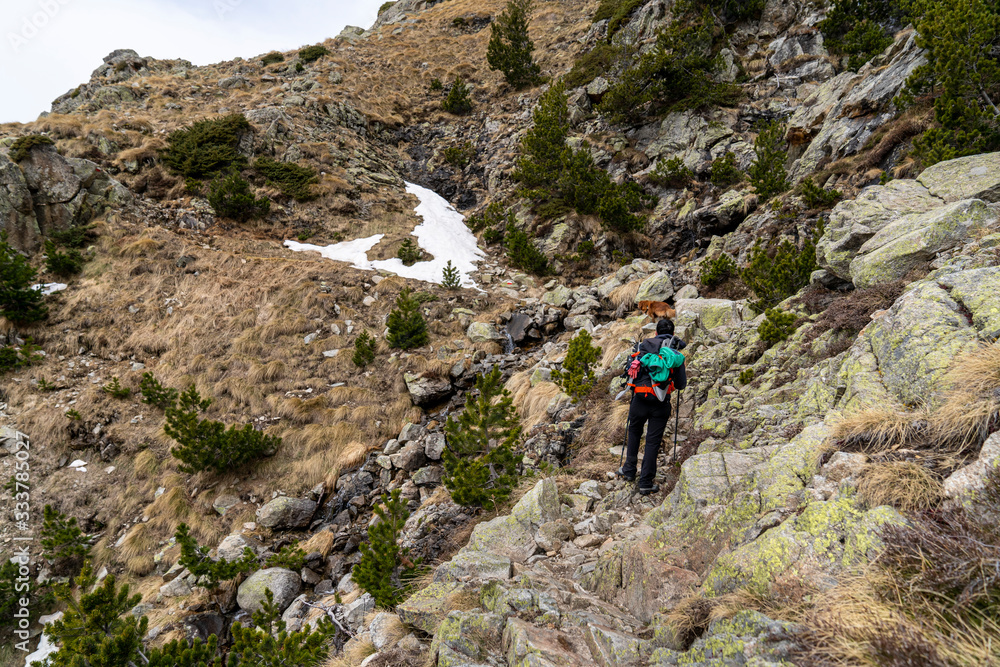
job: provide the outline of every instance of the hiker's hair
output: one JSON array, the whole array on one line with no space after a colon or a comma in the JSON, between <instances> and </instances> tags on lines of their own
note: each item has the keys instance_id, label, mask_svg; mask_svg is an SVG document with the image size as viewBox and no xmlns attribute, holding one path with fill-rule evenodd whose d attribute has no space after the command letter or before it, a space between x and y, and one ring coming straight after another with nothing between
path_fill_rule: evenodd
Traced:
<instances>
[{"instance_id":1,"label":"hiker's hair","mask_svg":"<svg viewBox=\"0 0 1000 667\"><path fill-rule=\"evenodd\" d=\"M674 324L669 318L660 319L657 323L656 328L657 335L662 335L667 334L672 335L674 331Z\"/></svg>"}]
</instances>

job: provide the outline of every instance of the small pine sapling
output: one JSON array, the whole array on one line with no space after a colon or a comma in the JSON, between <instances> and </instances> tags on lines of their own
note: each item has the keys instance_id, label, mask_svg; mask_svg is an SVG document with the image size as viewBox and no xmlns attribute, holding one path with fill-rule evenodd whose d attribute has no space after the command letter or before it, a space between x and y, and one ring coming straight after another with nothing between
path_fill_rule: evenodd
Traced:
<instances>
[{"instance_id":1,"label":"small pine sapling","mask_svg":"<svg viewBox=\"0 0 1000 667\"><path fill-rule=\"evenodd\" d=\"M33 288L37 272L35 268L31 266L26 257L19 252L8 243L6 231L0 231L0 316L18 325L29 325L46 319L48 312L47 306L43 303L43 295L41 291Z\"/></svg>"},{"instance_id":2,"label":"small pine sapling","mask_svg":"<svg viewBox=\"0 0 1000 667\"><path fill-rule=\"evenodd\" d=\"M709 288L713 288L725 282L738 273L738 268L735 262L728 254L722 253L718 257L705 261L701 269L699 277L701 284Z\"/></svg>"},{"instance_id":3,"label":"small pine sapling","mask_svg":"<svg viewBox=\"0 0 1000 667\"><path fill-rule=\"evenodd\" d=\"M131 389L127 387L122 386L118 377L114 376L111 381L102 387L103 392L115 398L123 399L128 398L131 394Z\"/></svg>"},{"instance_id":4,"label":"small pine sapling","mask_svg":"<svg viewBox=\"0 0 1000 667\"><path fill-rule=\"evenodd\" d=\"M748 178L762 202L789 189L789 185L785 164L787 153L784 125L778 121L771 121L760 130L754 142L755 160L747 171Z\"/></svg>"},{"instance_id":5,"label":"small pine sapling","mask_svg":"<svg viewBox=\"0 0 1000 667\"><path fill-rule=\"evenodd\" d=\"M491 25L491 36L487 49L487 61L491 70L502 72L508 84L517 89L536 84L541 80L539 65L534 62L532 55L534 46L529 36L528 27L532 5L531 0L510 0L503 11Z\"/></svg>"},{"instance_id":6,"label":"small pine sapling","mask_svg":"<svg viewBox=\"0 0 1000 667\"><path fill-rule=\"evenodd\" d=\"M457 77L450 90L448 95L442 104L443 111L457 115L463 115L472 111L473 107L473 103L469 88L461 77Z\"/></svg>"},{"instance_id":7,"label":"small pine sapling","mask_svg":"<svg viewBox=\"0 0 1000 667\"><path fill-rule=\"evenodd\" d=\"M490 372L479 376L476 384L477 396L467 400L465 409L457 420L449 416L445 426L446 448L442 457L445 470L443 481L457 504L493 508L508 498L519 477L518 460L513 451L521 435L521 426L509 391L504 387L499 367L494 367Z\"/></svg>"},{"instance_id":8,"label":"small pine sapling","mask_svg":"<svg viewBox=\"0 0 1000 667\"><path fill-rule=\"evenodd\" d=\"M743 174L739 169L736 162L736 157L734 153L730 151L712 162L710 170L710 182L717 187L724 188L739 182L743 179Z\"/></svg>"},{"instance_id":9,"label":"small pine sapling","mask_svg":"<svg viewBox=\"0 0 1000 667\"><path fill-rule=\"evenodd\" d=\"M265 563L267 568L277 567L299 572L305 565L307 555L304 550L298 547L297 543L285 545L278 553L268 557Z\"/></svg>"},{"instance_id":10,"label":"small pine sapling","mask_svg":"<svg viewBox=\"0 0 1000 667\"><path fill-rule=\"evenodd\" d=\"M785 312L772 308L765 311L765 318L758 327L758 333L760 336L761 340L772 345L785 340L795 332L798 318L794 313Z\"/></svg>"},{"instance_id":11,"label":"small pine sapling","mask_svg":"<svg viewBox=\"0 0 1000 667\"><path fill-rule=\"evenodd\" d=\"M835 189L826 189L819 186L814 183L811 177L804 179L801 183L801 193L803 200L809 208L816 209L823 209L830 208L842 196L841 192Z\"/></svg>"},{"instance_id":12,"label":"small pine sapling","mask_svg":"<svg viewBox=\"0 0 1000 667\"><path fill-rule=\"evenodd\" d=\"M52 563L55 569L60 572L75 572L89 553L90 549L90 539L79 527L75 518L67 516L55 509L50 505L45 505L43 513L43 525L41 529L41 542L43 549L43 556Z\"/></svg>"},{"instance_id":13,"label":"small pine sapling","mask_svg":"<svg viewBox=\"0 0 1000 667\"><path fill-rule=\"evenodd\" d=\"M142 396L141 402L160 408L164 410L175 405L178 395L177 389L165 387L149 372L144 372L141 378L140 385L140 392Z\"/></svg>"},{"instance_id":14,"label":"small pine sapling","mask_svg":"<svg viewBox=\"0 0 1000 667\"><path fill-rule=\"evenodd\" d=\"M71 248L66 252L62 252L58 250L55 244L51 239L47 239L44 244L46 259L46 270L54 275L65 278L75 275L81 272L85 260L79 250Z\"/></svg>"},{"instance_id":15,"label":"small pine sapling","mask_svg":"<svg viewBox=\"0 0 1000 667\"><path fill-rule=\"evenodd\" d=\"M402 261L405 266L411 266L422 259L422 251L411 238L405 238L397 252L397 257Z\"/></svg>"},{"instance_id":16,"label":"small pine sapling","mask_svg":"<svg viewBox=\"0 0 1000 667\"><path fill-rule=\"evenodd\" d=\"M230 580L242 574L247 574L256 570L259 566L255 555L249 547L245 547L240 558L231 562L224 559L214 560L209 556L210 548L199 546L185 523L180 523L176 531L175 539L181 548L181 552L178 563L203 582L206 587L212 589L217 589L221 582Z\"/></svg>"},{"instance_id":17,"label":"small pine sapling","mask_svg":"<svg viewBox=\"0 0 1000 667\"><path fill-rule=\"evenodd\" d=\"M596 367L602 352L602 347L592 345L592 337L586 329L581 329L571 341L560 370L553 371L552 380L568 395L576 402L591 392L597 380Z\"/></svg>"},{"instance_id":18,"label":"small pine sapling","mask_svg":"<svg viewBox=\"0 0 1000 667\"><path fill-rule=\"evenodd\" d=\"M355 340L352 360L355 365L359 367L364 367L374 362L375 358L376 341L367 331L363 331Z\"/></svg>"},{"instance_id":19,"label":"small pine sapling","mask_svg":"<svg viewBox=\"0 0 1000 667\"><path fill-rule=\"evenodd\" d=\"M449 290L458 290L461 286L461 276L458 270L452 264L450 259L443 270L443 277L442 286Z\"/></svg>"},{"instance_id":20,"label":"small pine sapling","mask_svg":"<svg viewBox=\"0 0 1000 667\"><path fill-rule=\"evenodd\" d=\"M396 489L389 495L382 495L381 503L374 508L377 519L368 529L368 541L358 546L363 558L352 570L352 579L374 598L377 607L391 609L401 602L408 590L408 582L416 572L416 566L409 560L408 551L398 545L398 536L410 514L400 496L400 490Z\"/></svg>"},{"instance_id":21,"label":"small pine sapling","mask_svg":"<svg viewBox=\"0 0 1000 667\"><path fill-rule=\"evenodd\" d=\"M406 288L400 292L394 308L389 315L387 323L389 331L388 338L390 347L406 350L424 346L430 343L426 323L419 309L419 302L413 297L410 289Z\"/></svg>"}]
</instances>

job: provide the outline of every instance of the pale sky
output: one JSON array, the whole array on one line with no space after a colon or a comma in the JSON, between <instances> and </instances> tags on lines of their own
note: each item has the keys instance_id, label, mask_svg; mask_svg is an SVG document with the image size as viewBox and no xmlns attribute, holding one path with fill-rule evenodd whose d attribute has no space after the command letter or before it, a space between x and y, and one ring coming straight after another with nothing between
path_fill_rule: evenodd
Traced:
<instances>
[{"instance_id":1,"label":"pale sky","mask_svg":"<svg viewBox=\"0 0 1000 667\"><path fill-rule=\"evenodd\" d=\"M199 66L240 57L248 58L274 50L285 51L335 36L347 25L371 27L382 0L0 0L0 122L31 121L48 109L55 98L86 81L110 51L129 48L142 55L162 59L184 58Z\"/></svg>"}]
</instances>

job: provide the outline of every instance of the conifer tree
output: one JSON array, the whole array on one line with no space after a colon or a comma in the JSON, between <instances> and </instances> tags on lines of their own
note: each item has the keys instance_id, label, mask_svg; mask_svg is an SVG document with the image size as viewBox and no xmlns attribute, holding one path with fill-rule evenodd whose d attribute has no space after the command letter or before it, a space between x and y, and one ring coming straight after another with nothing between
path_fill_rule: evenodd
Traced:
<instances>
[{"instance_id":1,"label":"conifer tree","mask_svg":"<svg viewBox=\"0 0 1000 667\"><path fill-rule=\"evenodd\" d=\"M401 291L396 301L395 309L391 311L387 322L389 331L387 339L391 347L405 350L420 347L429 343L426 323L419 309L419 304L416 299L411 296L411 290L407 288Z\"/></svg>"},{"instance_id":2,"label":"conifer tree","mask_svg":"<svg viewBox=\"0 0 1000 667\"><path fill-rule=\"evenodd\" d=\"M359 367L364 367L373 362L375 358L375 339L367 331L363 331L355 340L352 360L355 365Z\"/></svg>"},{"instance_id":3,"label":"conifer tree","mask_svg":"<svg viewBox=\"0 0 1000 667\"><path fill-rule=\"evenodd\" d=\"M570 130L567 100L562 83L551 86L541 97L533 112L533 125L522 140L520 154L513 177L525 188L536 188L554 183L560 174L566 158L566 140Z\"/></svg>"},{"instance_id":4,"label":"conifer tree","mask_svg":"<svg viewBox=\"0 0 1000 667\"><path fill-rule=\"evenodd\" d=\"M6 230L0 233L0 315L15 324L28 325L44 320L49 311L43 302L43 296L41 292L32 288L37 272L30 264L27 259L8 243Z\"/></svg>"},{"instance_id":5,"label":"conifer tree","mask_svg":"<svg viewBox=\"0 0 1000 667\"><path fill-rule=\"evenodd\" d=\"M466 86L462 77L457 77L450 90L448 95L442 104L443 111L457 115L463 115L469 113L473 107L473 103L468 86Z\"/></svg>"},{"instance_id":6,"label":"conifer tree","mask_svg":"<svg viewBox=\"0 0 1000 667\"><path fill-rule=\"evenodd\" d=\"M456 290L460 288L461 284L461 277L459 271L455 268L450 260L449 260L443 271L443 277L442 286L450 290Z\"/></svg>"},{"instance_id":7,"label":"conifer tree","mask_svg":"<svg viewBox=\"0 0 1000 667\"><path fill-rule=\"evenodd\" d=\"M373 596L378 607L392 609L403 599L407 590L407 581L415 573L415 566L409 561L408 550L399 547L398 536L410 514L400 497L401 491L397 488L388 495L383 494L381 501L374 509L377 519L368 529L368 541L359 545L362 559L352 570L352 579L363 589Z\"/></svg>"},{"instance_id":8,"label":"conifer tree","mask_svg":"<svg viewBox=\"0 0 1000 667\"><path fill-rule=\"evenodd\" d=\"M263 432L255 430L251 423L238 428L234 425L227 429L224 424L199 417L211 404L211 399L202 399L194 385L179 395L176 405L167 407L164 432L180 445L170 450L171 454L183 462L178 469L189 474L209 470L222 473L243 466L273 452L281 444L281 439L274 436L266 436Z\"/></svg>"},{"instance_id":9,"label":"conifer tree","mask_svg":"<svg viewBox=\"0 0 1000 667\"><path fill-rule=\"evenodd\" d=\"M241 558L233 561L227 561L223 559L214 560L209 557L210 547L200 547L185 523L181 523L176 530L175 536L176 542L181 546L181 552L178 563L187 569L194 577L205 577L204 583L207 588L217 588L220 582L230 580L241 574L247 574L257 569L258 565L256 556L249 547L245 547Z\"/></svg>"},{"instance_id":10,"label":"conifer tree","mask_svg":"<svg viewBox=\"0 0 1000 667\"><path fill-rule=\"evenodd\" d=\"M60 649L49 657L49 667L106 667L144 664L142 638L146 634L148 620L145 616L137 617L128 612L141 601L141 595L130 596L130 585L117 586L115 576L111 573L99 584L89 562L85 562L76 582L78 590L82 592L78 601L67 585L58 588L58 596L67 606L64 616L46 626L45 632L52 640L60 645Z\"/></svg>"},{"instance_id":11,"label":"conifer tree","mask_svg":"<svg viewBox=\"0 0 1000 667\"><path fill-rule=\"evenodd\" d=\"M445 426L447 447L442 456L445 470L443 481L456 503L469 506L494 507L508 498L518 479L518 462L513 449L521 435L520 420L514 408L510 392L504 387L499 367L494 367L490 372L480 376L476 382L477 397L468 399L464 410L457 421L449 416Z\"/></svg>"},{"instance_id":12,"label":"conifer tree","mask_svg":"<svg viewBox=\"0 0 1000 667\"><path fill-rule=\"evenodd\" d=\"M592 390L597 378L595 366L602 352L602 348L592 345L592 337L586 329L581 329L571 341L561 369L552 372L552 380L568 395L576 402L585 396Z\"/></svg>"},{"instance_id":13,"label":"conifer tree","mask_svg":"<svg viewBox=\"0 0 1000 667\"><path fill-rule=\"evenodd\" d=\"M785 165L787 154L784 125L777 121L771 121L761 129L754 141L756 159L747 171L748 178L762 201L786 191L789 187Z\"/></svg>"},{"instance_id":14,"label":"conifer tree","mask_svg":"<svg viewBox=\"0 0 1000 667\"><path fill-rule=\"evenodd\" d=\"M75 518L67 516L49 505L45 505L43 513L43 525L41 529L41 542L43 549L43 556L52 563L58 572L71 571L75 572L89 552L90 548L89 538L79 527Z\"/></svg>"},{"instance_id":15,"label":"conifer tree","mask_svg":"<svg viewBox=\"0 0 1000 667\"><path fill-rule=\"evenodd\" d=\"M422 251L415 243L412 238L405 238L397 252L397 257L402 261L405 266L411 266L422 258Z\"/></svg>"},{"instance_id":16,"label":"conifer tree","mask_svg":"<svg viewBox=\"0 0 1000 667\"><path fill-rule=\"evenodd\" d=\"M535 47L529 37L528 26L532 4L531 0L509 0L505 9L491 25L491 36L487 50L487 61L491 70L502 72L508 84L517 89L536 84L540 79L540 68L531 55Z\"/></svg>"}]
</instances>

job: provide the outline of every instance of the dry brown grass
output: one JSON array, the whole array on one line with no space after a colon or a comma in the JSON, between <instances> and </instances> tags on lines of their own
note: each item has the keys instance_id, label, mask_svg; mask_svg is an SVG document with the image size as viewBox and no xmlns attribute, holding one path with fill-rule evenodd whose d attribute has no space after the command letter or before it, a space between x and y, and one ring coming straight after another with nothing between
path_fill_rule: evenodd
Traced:
<instances>
[{"instance_id":1,"label":"dry brown grass","mask_svg":"<svg viewBox=\"0 0 1000 667\"><path fill-rule=\"evenodd\" d=\"M608 299L611 304L619 310L623 310L635 304L635 298L644 279L637 279L616 288L609 293Z\"/></svg>"},{"instance_id":2,"label":"dry brown grass","mask_svg":"<svg viewBox=\"0 0 1000 667\"><path fill-rule=\"evenodd\" d=\"M329 659L324 663L324 667L357 667L368 657L376 653L376 649L370 638L366 638L360 641L353 638L346 643L342 652L340 655Z\"/></svg>"},{"instance_id":3,"label":"dry brown grass","mask_svg":"<svg viewBox=\"0 0 1000 667\"><path fill-rule=\"evenodd\" d=\"M861 473L857 488L859 498L869 508L885 505L889 505L905 512L934 508L943 497L942 483L923 466L917 463L906 461L898 461L868 465Z\"/></svg>"},{"instance_id":4,"label":"dry brown grass","mask_svg":"<svg viewBox=\"0 0 1000 667\"><path fill-rule=\"evenodd\" d=\"M921 424L923 415L905 412L902 406L878 406L861 409L841 416L834 425L831 438L843 442L842 449L857 450L870 455L888 452L911 444Z\"/></svg>"},{"instance_id":5,"label":"dry brown grass","mask_svg":"<svg viewBox=\"0 0 1000 667\"><path fill-rule=\"evenodd\" d=\"M314 552L319 552L325 559L333 549L335 534L329 530L324 530L315 534L307 540L299 545L307 554Z\"/></svg>"}]
</instances>

